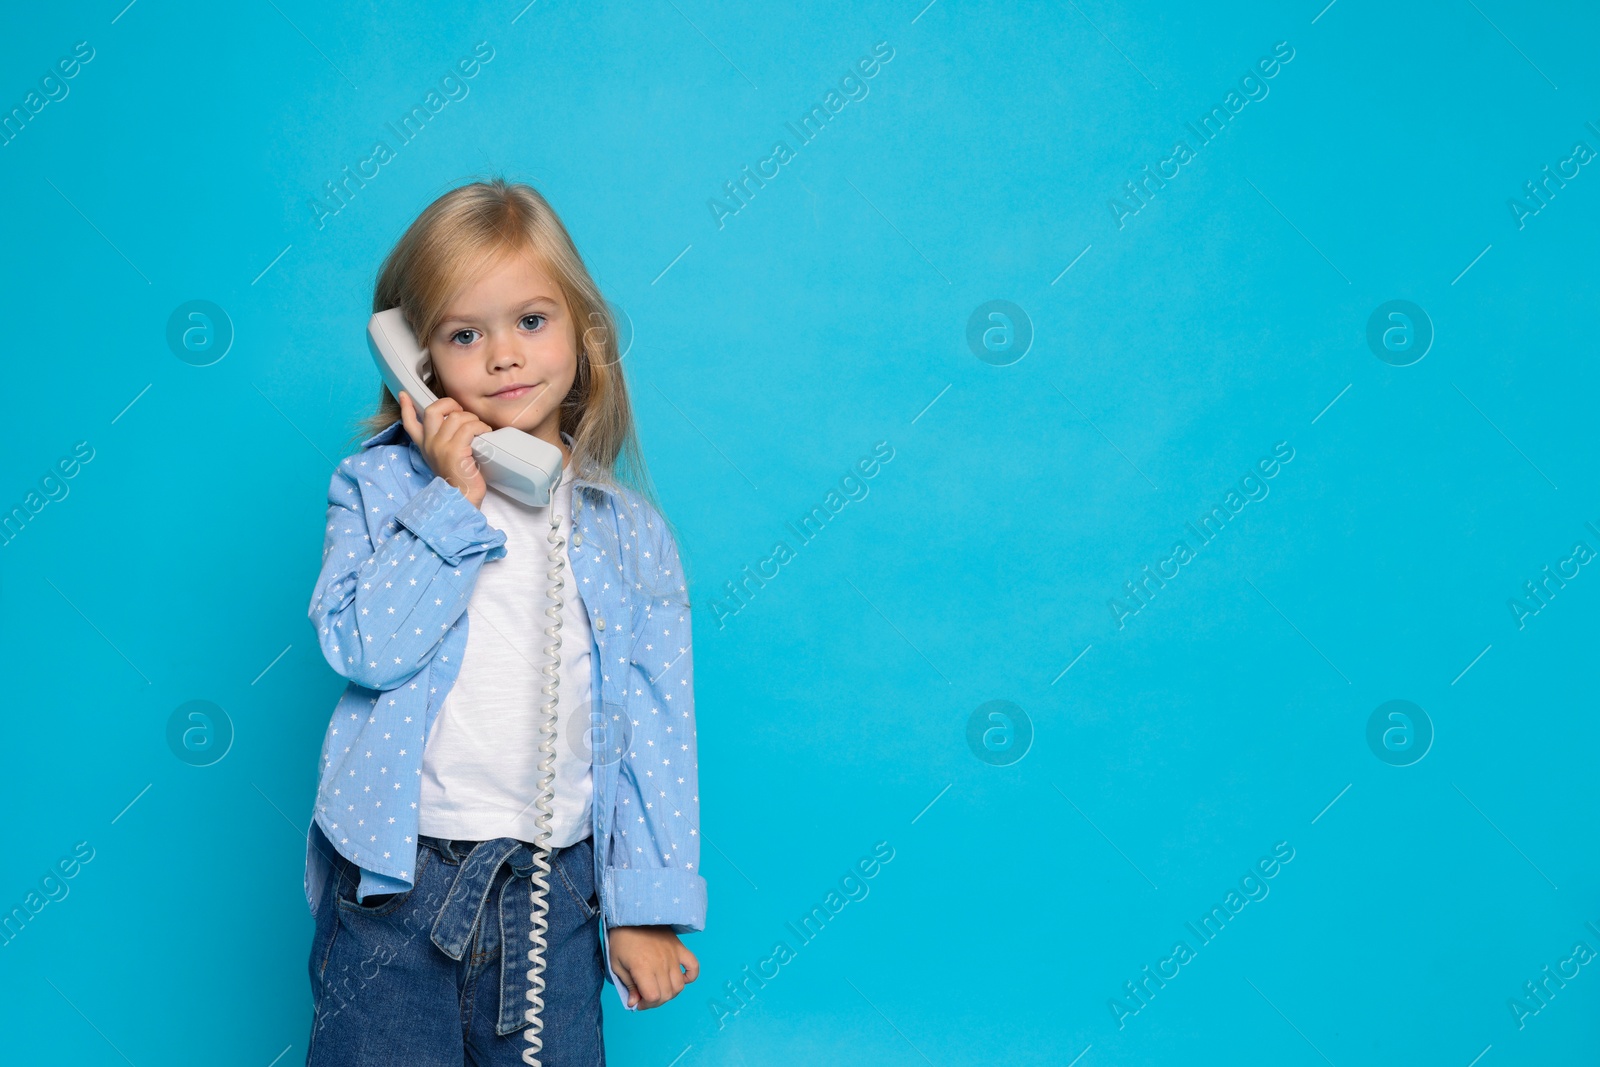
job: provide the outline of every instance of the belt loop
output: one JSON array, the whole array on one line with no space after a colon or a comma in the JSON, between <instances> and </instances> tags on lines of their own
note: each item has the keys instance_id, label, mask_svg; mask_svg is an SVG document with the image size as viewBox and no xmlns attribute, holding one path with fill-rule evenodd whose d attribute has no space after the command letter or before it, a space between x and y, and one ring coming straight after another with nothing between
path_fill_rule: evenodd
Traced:
<instances>
[{"instance_id":1,"label":"belt loop","mask_svg":"<svg viewBox=\"0 0 1600 1067\"><path fill-rule=\"evenodd\" d=\"M452 865L458 865L465 855L456 848L456 843L450 840L436 837L419 835L419 841L432 849Z\"/></svg>"}]
</instances>

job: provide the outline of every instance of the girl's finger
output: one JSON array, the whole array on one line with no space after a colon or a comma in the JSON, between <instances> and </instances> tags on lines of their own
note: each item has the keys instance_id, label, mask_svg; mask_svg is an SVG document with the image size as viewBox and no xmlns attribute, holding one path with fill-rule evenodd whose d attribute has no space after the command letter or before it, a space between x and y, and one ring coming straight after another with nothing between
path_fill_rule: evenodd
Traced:
<instances>
[{"instance_id":1,"label":"girl's finger","mask_svg":"<svg viewBox=\"0 0 1600 1067\"><path fill-rule=\"evenodd\" d=\"M448 414L461 410L460 405L450 397L446 396L439 398L424 410L424 422L429 437L438 431L439 426Z\"/></svg>"},{"instance_id":2,"label":"girl's finger","mask_svg":"<svg viewBox=\"0 0 1600 1067\"><path fill-rule=\"evenodd\" d=\"M685 968L683 979L685 983L691 983L697 979L699 972L698 960L691 951L680 943L679 950L679 961Z\"/></svg>"},{"instance_id":3,"label":"girl's finger","mask_svg":"<svg viewBox=\"0 0 1600 1067\"><path fill-rule=\"evenodd\" d=\"M401 391L399 401L402 424L412 441L420 447L422 442L422 427L416 415L414 405L408 392Z\"/></svg>"},{"instance_id":4,"label":"girl's finger","mask_svg":"<svg viewBox=\"0 0 1600 1067\"><path fill-rule=\"evenodd\" d=\"M480 418L471 412L461 412L465 417L456 421L455 432L461 445L469 450L473 439L493 429Z\"/></svg>"},{"instance_id":5,"label":"girl's finger","mask_svg":"<svg viewBox=\"0 0 1600 1067\"><path fill-rule=\"evenodd\" d=\"M636 984L629 969L613 956L612 963L612 969L616 977L621 980L628 993L628 1007L634 1007L638 1001L638 996Z\"/></svg>"},{"instance_id":6,"label":"girl's finger","mask_svg":"<svg viewBox=\"0 0 1600 1067\"><path fill-rule=\"evenodd\" d=\"M442 432L446 433L451 442L458 445L465 444L470 447L470 440L475 437L492 429L478 417L469 411L463 410L446 415Z\"/></svg>"},{"instance_id":7,"label":"girl's finger","mask_svg":"<svg viewBox=\"0 0 1600 1067\"><path fill-rule=\"evenodd\" d=\"M463 420L461 416L470 416L468 412L454 411L442 414L433 432L434 435L441 444L453 444L459 432Z\"/></svg>"}]
</instances>

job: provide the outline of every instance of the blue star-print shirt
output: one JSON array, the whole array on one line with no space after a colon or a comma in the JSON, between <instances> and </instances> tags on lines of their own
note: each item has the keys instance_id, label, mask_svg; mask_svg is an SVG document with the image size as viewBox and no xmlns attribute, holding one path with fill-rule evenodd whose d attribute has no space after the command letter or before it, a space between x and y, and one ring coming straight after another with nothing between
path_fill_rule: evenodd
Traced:
<instances>
[{"instance_id":1,"label":"blue star-print shirt","mask_svg":"<svg viewBox=\"0 0 1600 1067\"><path fill-rule=\"evenodd\" d=\"M333 713L323 742L314 824L362 872L356 898L410 890L417 848L421 758L434 718L457 675L469 633L469 603L480 566L506 555L505 538L460 491L432 473L398 419L340 462L330 482L322 568L308 609L326 661L349 682ZM698 796L689 605L676 547L659 514L632 489L576 477L573 484L573 528L563 595L580 594L592 628L591 730L595 875L603 931L610 926L667 925L680 934L704 929L707 887L699 869ZM330 866L308 837L305 889L313 915L322 897Z\"/></svg>"}]
</instances>

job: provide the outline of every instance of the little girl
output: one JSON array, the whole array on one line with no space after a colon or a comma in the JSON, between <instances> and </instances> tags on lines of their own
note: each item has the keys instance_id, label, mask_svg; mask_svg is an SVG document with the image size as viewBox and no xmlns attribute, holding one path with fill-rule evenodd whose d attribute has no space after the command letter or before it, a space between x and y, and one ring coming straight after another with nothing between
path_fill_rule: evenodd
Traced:
<instances>
[{"instance_id":1,"label":"little girl","mask_svg":"<svg viewBox=\"0 0 1600 1067\"><path fill-rule=\"evenodd\" d=\"M309 611L326 661L349 682L327 728L307 853L306 892L316 927L309 963L315 1013L307 1064L604 1064L599 994L610 980L629 1010L663 1005L697 977L699 963L676 935L704 929L707 887L699 869L697 772L688 596L674 537L660 512L637 444L610 311L558 217L535 189L497 179L456 188L427 207L386 258L375 289L374 311L398 307L429 356L425 378L439 399L425 406L384 389L359 451L340 462L330 484L323 563ZM470 452L476 435L514 426L561 449L563 471L546 507L529 507L487 485ZM558 677L553 802L539 814L541 720L551 672ZM529 897L532 877L548 883L545 928L536 931ZM529 985L530 948L543 943L543 991ZM551 600L551 568L570 569L565 593ZM534 845L547 824L548 854Z\"/></svg>"}]
</instances>

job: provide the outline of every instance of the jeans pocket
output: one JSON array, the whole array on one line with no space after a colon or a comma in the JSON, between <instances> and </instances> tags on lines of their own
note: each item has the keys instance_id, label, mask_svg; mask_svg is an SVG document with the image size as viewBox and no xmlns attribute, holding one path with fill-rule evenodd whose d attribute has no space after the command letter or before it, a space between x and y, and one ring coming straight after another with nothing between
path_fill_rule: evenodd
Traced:
<instances>
[{"instance_id":1,"label":"jeans pocket","mask_svg":"<svg viewBox=\"0 0 1600 1067\"><path fill-rule=\"evenodd\" d=\"M563 850L552 866L575 904L581 909L586 921L598 915L598 908L589 902L594 898L592 864L592 851L574 846L570 849ZM575 879L568 875L567 867L574 862L581 872ZM587 892L581 891L580 886L586 888Z\"/></svg>"},{"instance_id":2,"label":"jeans pocket","mask_svg":"<svg viewBox=\"0 0 1600 1067\"><path fill-rule=\"evenodd\" d=\"M400 893L369 896L362 903L355 900L362 870L341 856L333 876L338 878L336 901L341 912L348 915L359 915L377 918L388 916L402 908L412 895L416 886L420 884L422 875L433 854L431 849L419 845L417 849L416 869L413 873L412 888Z\"/></svg>"}]
</instances>

